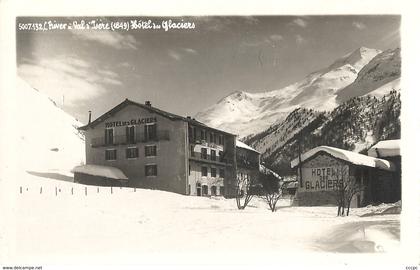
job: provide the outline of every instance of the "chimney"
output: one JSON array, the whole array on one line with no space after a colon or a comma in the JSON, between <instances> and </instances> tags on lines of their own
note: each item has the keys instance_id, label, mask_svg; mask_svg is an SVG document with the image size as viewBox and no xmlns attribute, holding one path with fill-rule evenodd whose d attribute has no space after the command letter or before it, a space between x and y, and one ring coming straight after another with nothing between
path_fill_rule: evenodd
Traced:
<instances>
[{"instance_id":1,"label":"chimney","mask_svg":"<svg viewBox=\"0 0 420 270\"><path fill-rule=\"evenodd\" d=\"M89 115L88 124L92 123L91 122L91 112L89 109Z\"/></svg>"},{"instance_id":2,"label":"chimney","mask_svg":"<svg viewBox=\"0 0 420 270\"><path fill-rule=\"evenodd\" d=\"M145 101L145 105L149 107L151 107L151 102L149 101Z\"/></svg>"}]
</instances>

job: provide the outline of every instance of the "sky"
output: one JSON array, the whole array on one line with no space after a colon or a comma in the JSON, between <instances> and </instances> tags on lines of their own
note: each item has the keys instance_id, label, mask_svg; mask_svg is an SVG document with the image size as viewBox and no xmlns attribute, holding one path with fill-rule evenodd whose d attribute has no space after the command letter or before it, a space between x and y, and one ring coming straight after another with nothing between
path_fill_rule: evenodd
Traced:
<instances>
[{"instance_id":1,"label":"sky","mask_svg":"<svg viewBox=\"0 0 420 270\"><path fill-rule=\"evenodd\" d=\"M85 124L91 109L93 120L127 98L142 103L149 99L154 107L184 116L193 116L235 91L260 92L280 89L300 80L310 73L328 66L338 58L363 46L383 50L400 47L400 16L385 15L346 16L272 16L128 17L18 17L16 27L17 73L32 86L52 99L59 106ZM161 29L133 28L132 20L137 20L137 27L150 20ZM93 30L91 26L105 26L130 25L130 29L124 30L115 29ZM47 31L24 30L28 23L41 23ZM189 27L165 31L164 26L171 21ZM48 22L63 24L66 29L52 30ZM80 27L83 20L85 29L68 28L76 21Z\"/></svg>"}]
</instances>

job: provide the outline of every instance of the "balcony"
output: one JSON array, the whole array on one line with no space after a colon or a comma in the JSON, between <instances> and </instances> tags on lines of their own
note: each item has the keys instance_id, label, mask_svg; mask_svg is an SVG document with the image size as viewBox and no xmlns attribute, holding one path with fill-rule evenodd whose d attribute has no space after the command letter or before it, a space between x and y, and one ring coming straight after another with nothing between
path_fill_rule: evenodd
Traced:
<instances>
[{"instance_id":1,"label":"balcony","mask_svg":"<svg viewBox=\"0 0 420 270\"><path fill-rule=\"evenodd\" d=\"M203 156L201 152L190 152L190 156L189 159L192 160L205 163L219 165L226 165L230 166L233 165L233 161L232 159L228 159L224 157L219 156L215 156L207 155L206 158Z\"/></svg>"},{"instance_id":2,"label":"balcony","mask_svg":"<svg viewBox=\"0 0 420 270\"><path fill-rule=\"evenodd\" d=\"M112 146L121 145L133 144L142 143L152 142L165 141L169 141L170 139L169 132L170 131L167 130L163 131L157 131L155 135L156 136L149 136L151 135L149 134L141 133L137 133L135 134L135 138L131 140L128 139L126 135L120 135L114 136L112 142L105 142L105 138L104 136L100 137L92 138L91 142L91 146L94 147ZM148 136L144 136L146 135L150 135Z\"/></svg>"}]
</instances>

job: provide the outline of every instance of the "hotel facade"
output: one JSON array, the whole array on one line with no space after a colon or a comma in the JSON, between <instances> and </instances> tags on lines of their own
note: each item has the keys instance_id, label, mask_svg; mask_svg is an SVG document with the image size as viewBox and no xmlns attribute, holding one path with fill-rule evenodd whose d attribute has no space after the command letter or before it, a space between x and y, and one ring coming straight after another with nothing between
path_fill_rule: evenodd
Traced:
<instances>
[{"instance_id":1,"label":"hotel facade","mask_svg":"<svg viewBox=\"0 0 420 270\"><path fill-rule=\"evenodd\" d=\"M168 191L186 195L207 196L223 196L230 197L235 195L237 170L236 157L236 136L220 130L209 127L204 124L189 117L184 117L163 111L154 107L148 102L142 104L127 99L95 120L79 128L85 135L86 153L86 165L95 165L104 167L117 168L128 178L121 182L116 179L103 179L103 185L119 185ZM101 185L101 177L97 178L94 183L88 183L93 176L82 173L75 173L75 181L87 184Z\"/></svg>"}]
</instances>

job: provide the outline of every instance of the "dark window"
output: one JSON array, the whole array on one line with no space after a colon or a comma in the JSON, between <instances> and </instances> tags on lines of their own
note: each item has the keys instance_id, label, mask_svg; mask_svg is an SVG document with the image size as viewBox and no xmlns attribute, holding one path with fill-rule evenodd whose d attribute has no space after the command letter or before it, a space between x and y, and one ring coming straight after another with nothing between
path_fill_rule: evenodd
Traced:
<instances>
[{"instance_id":1,"label":"dark window","mask_svg":"<svg viewBox=\"0 0 420 270\"><path fill-rule=\"evenodd\" d=\"M114 138L113 129L105 129L105 144L108 145L112 145L114 142Z\"/></svg>"},{"instance_id":2,"label":"dark window","mask_svg":"<svg viewBox=\"0 0 420 270\"><path fill-rule=\"evenodd\" d=\"M188 128L188 137L190 142L193 141L193 129L190 125Z\"/></svg>"},{"instance_id":3,"label":"dark window","mask_svg":"<svg viewBox=\"0 0 420 270\"><path fill-rule=\"evenodd\" d=\"M189 175L191 175L191 165L189 163Z\"/></svg>"},{"instance_id":4,"label":"dark window","mask_svg":"<svg viewBox=\"0 0 420 270\"><path fill-rule=\"evenodd\" d=\"M225 162L224 152L223 151L219 151L219 161L221 162Z\"/></svg>"},{"instance_id":5,"label":"dark window","mask_svg":"<svg viewBox=\"0 0 420 270\"><path fill-rule=\"evenodd\" d=\"M193 128L193 133L194 141L197 141L197 130L194 126Z\"/></svg>"},{"instance_id":6,"label":"dark window","mask_svg":"<svg viewBox=\"0 0 420 270\"><path fill-rule=\"evenodd\" d=\"M131 144L135 143L135 126L129 126L127 127L126 128L126 139L127 143Z\"/></svg>"},{"instance_id":7,"label":"dark window","mask_svg":"<svg viewBox=\"0 0 420 270\"><path fill-rule=\"evenodd\" d=\"M190 147L190 151L191 157L194 157L195 155L194 149L194 145L191 145Z\"/></svg>"},{"instance_id":8,"label":"dark window","mask_svg":"<svg viewBox=\"0 0 420 270\"><path fill-rule=\"evenodd\" d=\"M223 135L219 135L218 137L219 139L219 143L218 141L219 145L224 145L224 136Z\"/></svg>"},{"instance_id":9,"label":"dark window","mask_svg":"<svg viewBox=\"0 0 420 270\"><path fill-rule=\"evenodd\" d=\"M216 172L217 172L216 168L211 168L211 177L216 177Z\"/></svg>"},{"instance_id":10,"label":"dark window","mask_svg":"<svg viewBox=\"0 0 420 270\"><path fill-rule=\"evenodd\" d=\"M147 157L152 156L156 156L157 154L157 149L156 145L152 145L150 146L145 146L145 156Z\"/></svg>"},{"instance_id":11,"label":"dark window","mask_svg":"<svg viewBox=\"0 0 420 270\"><path fill-rule=\"evenodd\" d=\"M203 159L207 159L207 148L201 148L201 158Z\"/></svg>"},{"instance_id":12,"label":"dark window","mask_svg":"<svg viewBox=\"0 0 420 270\"><path fill-rule=\"evenodd\" d=\"M211 150L211 160L216 161L216 150Z\"/></svg>"},{"instance_id":13,"label":"dark window","mask_svg":"<svg viewBox=\"0 0 420 270\"><path fill-rule=\"evenodd\" d=\"M191 192L191 185L189 183L188 188L188 193L190 196Z\"/></svg>"},{"instance_id":14,"label":"dark window","mask_svg":"<svg viewBox=\"0 0 420 270\"><path fill-rule=\"evenodd\" d=\"M219 191L220 195L222 195L223 197L224 193L224 186L220 186L219 188L220 192Z\"/></svg>"},{"instance_id":15,"label":"dark window","mask_svg":"<svg viewBox=\"0 0 420 270\"><path fill-rule=\"evenodd\" d=\"M146 124L144 127L144 131L145 141L157 140L157 129L156 124Z\"/></svg>"},{"instance_id":16,"label":"dark window","mask_svg":"<svg viewBox=\"0 0 420 270\"><path fill-rule=\"evenodd\" d=\"M146 165L145 168L145 176L157 176L157 165L153 164L155 165Z\"/></svg>"},{"instance_id":17,"label":"dark window","mask_svg":"<svg viewBox=\"0 0 420 270\"><path fill-rule=\"evenodd\" d=\"M208 186L207 185L203 185L202 188L202 195L204 196L208 195Z\"/></svg>"},{"instance_id":18,"label":"dark window","mask_svg":"<svg viewBox=\"0 0 420 270\"><path fill-rule=\"evenodd\" d=\"M116 153L116 149L112 149L110 150L105 150L105 160L116 160L117 158Z\"/></svg>"},{"instance_id":19,"label":"dark window","mask_svg":"<svg viewBox=\"0 0 420 270\"><path fill-rule=\"evenodd\" d=\"M200 133L201 137L201 140L204 141L206 140L206 131L205 130L201 130L201 135Z\"/></svg>"},{"instance_id":20,"label":"dark window","mask_svg":"<svg viewBox=\"0 0 420 270\"><path fill-rule=\"evenodd\" d=\"M126 158L138 158L139 154L138 148L137 147L135 148L127 148L126 151Z\"/></svg>"},{"instance_id":21,"label":"dark window","mask_svg":"<svg viewBox=\"0 0 420 270\"><path fill-rule=\"evenodd\" d=\"M217 191L217 187L215 186L211 186L211 194L212 196L216 196L217 194L216 195Z\"/></svg>"},{"instance_id":22,"label":"dark window","mask_svg":"<svg viewBox=\"0 0 420 270\"><path fill-rule=\"evenodd\" d=\"M215 136L214 133L210 133L210 143L214 143L215 142L215 138L214 140Z\"/></svg>"},{"instance_id":23,"label":"dark window","mask_svg":"<svg viewBox=\"0 0 420 270\"><path fill-rule=\"evenodd\" d=\"M207 168L208 167L203 167L201 168L202 176L207 176L208 173Z\"/></svg>"},{"instance_id":24,"label":"dark window","mask_svg":"<svg viewBox=\"0 0 420 270\"><path fill-rule=\"evenodd\" d=\"M225 170L221 168L219 170L219 176L220 178L224 178L225 176Z\"/></svg>"}]
</instances>

